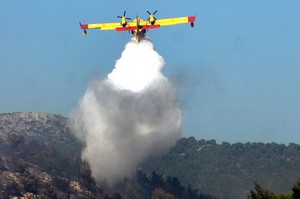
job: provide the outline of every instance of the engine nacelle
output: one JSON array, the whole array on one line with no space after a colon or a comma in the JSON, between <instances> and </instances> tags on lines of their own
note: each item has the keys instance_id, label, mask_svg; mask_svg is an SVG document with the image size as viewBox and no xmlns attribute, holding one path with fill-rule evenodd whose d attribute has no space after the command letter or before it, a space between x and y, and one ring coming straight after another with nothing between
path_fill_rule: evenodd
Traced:
<instances>
[{"instance_id":1,"label":"engine nacelle","mask_svg":"<svg viewBox=\"0 0 300 199\"><path fill-rule=\"evenodd\" d=\"M147 9L146 11L149 15L149 17L147 21L148 21L152 24L150 25L154 25L156 20L155 16L153 16L157 13L157 9L154 13L150 13Z\"/></svg>"},{"instance_id":2,"label":"engine nacelle","mask_svg":"<svg viewBox=\"0 0 300 199\"><path fill-rule=\"evenodd\" d=\"M155 19L153 14L151 14L149 20L152 26L153 25L155 24Z\"/></svg>"},{"instance_id":3,"label":"engine nacelle","mask_svg":"<svg viewBox=\"0 0 300 199\"><path fill-rule=\"evenodd\" d=\"M127 25L127 21L125 20L130 20L132 19L125 16L126 15L126 11L125 10L123 16L118 16L116 17L121 19L121 25L124 27L128 26Z\"/></svg>"},{"instance_id":4,"label":"engine nacelle","mask_svg":"<svg viewBox=\"0 0 300 199\"><path fill-rule=\"evenodd\" d=\"M126 18L124 17L122 17L122 19L121 23L123 27L126 27L127 23Z\"/></svg>"}]
</instances>

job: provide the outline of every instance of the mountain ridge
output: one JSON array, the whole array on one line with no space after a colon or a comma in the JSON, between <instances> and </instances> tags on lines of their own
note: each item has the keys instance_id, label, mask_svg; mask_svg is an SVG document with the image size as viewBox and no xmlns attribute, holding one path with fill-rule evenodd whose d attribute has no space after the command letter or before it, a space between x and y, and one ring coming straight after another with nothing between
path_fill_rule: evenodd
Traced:
<instances>
[{"instance_id":1,"label":"mountain ridge","mask_svg":"<svg viewBox=\"0 0 300 199\"><path fill-rule=\"evenodd\" d=\"M5 190L6 195L0 195L5 196L12 195L19 196L29 193L40 193L49 198L54 195L64 197L70 194L74 198L79 195L83 198L88 197L96 197L118 198L112 191L96 183L91 176L88 163L81 160L80 156L83 146L72 133L72 120L58 114L54 114L31 112L26 113L18 112L14 113L0 113L0 173L1 183L0 190ZM245 198L256 181L269 189L278 192L288 192L300 176L300 145L293 143L287 145L274 143L232 143L224 142L217 144L215 140L197 140L192 137L182 138L163 156L151 158L140 167L144 172L149 174L155 172L160 176L170 176L187 187L198 190L202 193L230 199ZM64 190L57 187L56 182L66 188ZM92 184L96 189L90 188Z\"/></svg>"},{"instance_id":2,"label":"mountain ridge","mask_svg":"<svg viewBox=\"0 0 300 199\"><path fill-rule=\"evenodd\" d=\"M259 183L276 192L288 192L300 176L300 146L296 144L292 143L288 145L272 143L237 143L231 144L224 142L218 145L215 140L198 140L191 137L180 139L174 147L164 156L151 159L144 165L144 169L150 172L154 170L163 175L170 175L171 173L181 179L183 184L188 184L204 193L209 193L218 197L233 198L245 198L253 186L255 182Z\"/></svg>"}]
</instances>

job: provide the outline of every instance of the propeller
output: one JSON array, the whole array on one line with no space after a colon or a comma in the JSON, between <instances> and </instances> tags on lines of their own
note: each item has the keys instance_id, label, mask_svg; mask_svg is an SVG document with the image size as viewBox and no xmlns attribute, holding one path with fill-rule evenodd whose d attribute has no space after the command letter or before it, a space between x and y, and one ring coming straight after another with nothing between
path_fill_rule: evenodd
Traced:
<instances>
[{"instance_id":1,"label":"propeller","mask_svg":"<svg viewBox=\"0 0 300 199\"><path fill-rule=\"evenodd\" d=\"M147 10L146 11L150 16L147 20L149 21L152 15L153 17L154 18L152 19L157 20L154 15L157 13L157 9L155 12L151 13Z\"/></svg>"},{"instance_id":2,"label":"propeller","mask_svg":"<svg viewBox=\"0 0 300 199\"><path fill-rule=\"evenodd\" d=\"M126 17L126 11L125 9L123 16L117 16L117 18L123 18L123 17L128 20L131 20L131 18Z\"/></svg>"}]
</instances>

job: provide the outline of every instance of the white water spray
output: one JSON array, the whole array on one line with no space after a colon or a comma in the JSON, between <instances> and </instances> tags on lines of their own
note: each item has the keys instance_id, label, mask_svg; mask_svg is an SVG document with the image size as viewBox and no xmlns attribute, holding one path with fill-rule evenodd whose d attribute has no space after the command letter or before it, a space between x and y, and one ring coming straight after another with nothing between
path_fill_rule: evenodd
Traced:
<instances>
[{"instance_id":1,"label":"white water spray","mask_svg":"<svg viewBox=\"0 0 300 199\"><path fill-rule=\"evenodd\" d=\"M82 159L87 159L91 167L92 173L96 180L106 181L112 185L120 181L126 177L131 177L135 170L144 160L150 156L160 154L164 152L178 140L183 135L180 128L181 120L181 112L178 106L176 98L176 89L161 72L164 65L164 60L154 49L152 44L149 39L144 39L138 44L133 38L126 46L122 54L121 58L117 61L114 69L105 80L92 82L86 92L80 101L79 108L73 113L72 117L75 121L74 126L74 133L86 146L82 154Z\"/></svg>"}]
</instances>

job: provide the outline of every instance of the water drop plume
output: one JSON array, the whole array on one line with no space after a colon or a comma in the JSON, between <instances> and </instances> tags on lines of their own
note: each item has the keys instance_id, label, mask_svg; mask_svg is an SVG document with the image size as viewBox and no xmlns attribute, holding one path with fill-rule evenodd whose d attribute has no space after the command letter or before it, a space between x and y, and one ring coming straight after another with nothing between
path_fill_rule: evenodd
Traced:
<instances>
[{"instance_id":1,"label":"water drop plume","mask_svg":"<svg viewBox=\"0 0 300 199\"><path fill-rule=\"evenodd\" d=\"M71 116L74 120L74 134L84 143L85 147L82 153L82 158L88 160L94 178L99 181L107 181L111 186L125 178L130 178L134 173L137 167L147 158L154 155L162 154L182 136L181 127L181 113L177 101L176 89L166 77L160 72L165 64L164 60L154 49L153 45L149 39L144 39L138 44L133 38L125 47L121 57L116 63L115 67L111 73L103 80L95 80L91 82L86 92L79 102L79 107L73 111Z\"/></svg>"}]
</instances>

